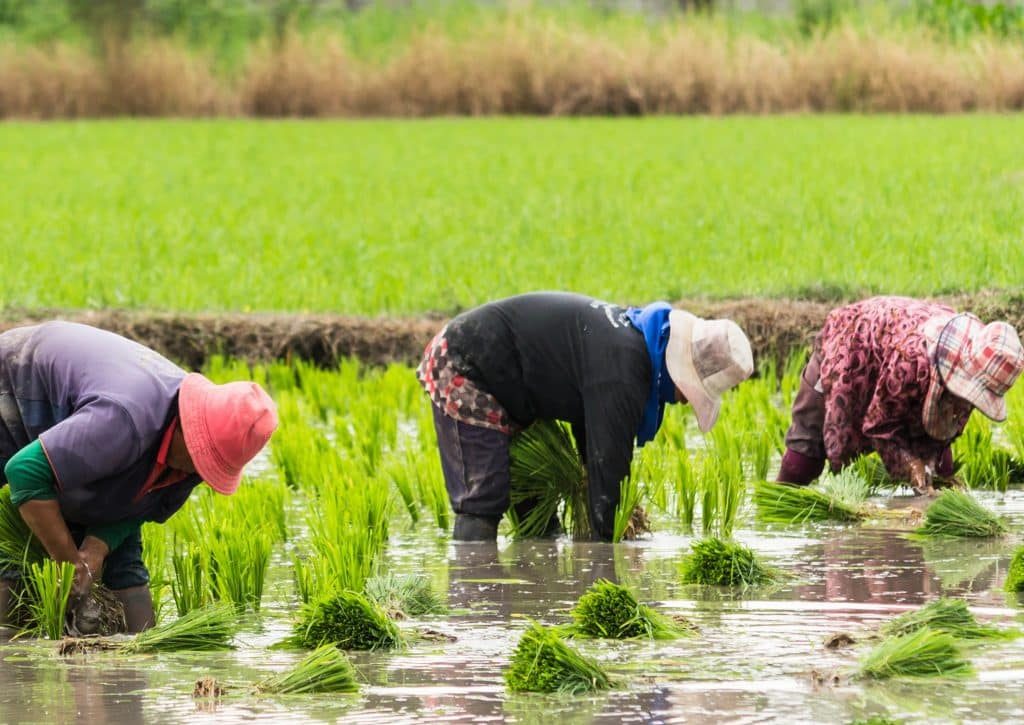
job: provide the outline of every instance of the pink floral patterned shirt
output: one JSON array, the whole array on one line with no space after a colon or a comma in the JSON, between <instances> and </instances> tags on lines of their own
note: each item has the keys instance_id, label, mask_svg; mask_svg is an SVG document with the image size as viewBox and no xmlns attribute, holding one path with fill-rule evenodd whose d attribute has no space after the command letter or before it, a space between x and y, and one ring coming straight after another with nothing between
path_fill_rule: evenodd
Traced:
<instances>
[{"instance_id":1,"label":"pink floral patterned shirt","mask_svg":"<svg viewBox=\"0 0 1024 725\"><path fill-rule=\"evenodd\" d=\"M942 452L952 440L961 434L973 408L970 403L944 394L944 413L953 417L955 433L950 440L941 441L930 437L923 428L922 411L932 374L929 341L956 311L944 305L900 297L875 297L831 311L815 342L815 351L821 362L820 386L825 398L824 442L827 456L833 467L842 466L860 454L876 450L880 455L890 475L901 480L908 480L911 458L918 458L935 470Z\"/></svg>"}]
</instances>

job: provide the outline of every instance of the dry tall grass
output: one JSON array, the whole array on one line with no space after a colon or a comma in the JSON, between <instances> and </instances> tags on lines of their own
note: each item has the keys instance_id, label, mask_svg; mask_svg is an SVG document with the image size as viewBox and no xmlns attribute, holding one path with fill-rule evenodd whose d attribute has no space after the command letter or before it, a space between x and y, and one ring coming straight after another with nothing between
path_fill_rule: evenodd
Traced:
<instances>
[{"instance_id":1,"label":"dry tall grass","mask_svg":"<svg viewBox=\"0 0 1024 725\"><path fill-rule=\"evenodd\" d=\"M209 59L164 41L144 41L121 50L118 61L99 59L71 46L57 45L49 49L0 47L0 117L63 118L122 115L397 116L520 114L541 115L711 114L821 111L949 113L976 110L1015 110L1024 108L1024 48L986 39L969 46L954 46L922 35L876 36L846 28L810 41L775 44L750 36L732 37L711 27L679 25L659 35L614 39L550 24L516 22L488 26L471 39L455 40L439 32L423 32L385 62L355 59L336 39L291 37L281 44L254 46L244 67L231 78L218 78Z\"/></svg>"}]
</instances>

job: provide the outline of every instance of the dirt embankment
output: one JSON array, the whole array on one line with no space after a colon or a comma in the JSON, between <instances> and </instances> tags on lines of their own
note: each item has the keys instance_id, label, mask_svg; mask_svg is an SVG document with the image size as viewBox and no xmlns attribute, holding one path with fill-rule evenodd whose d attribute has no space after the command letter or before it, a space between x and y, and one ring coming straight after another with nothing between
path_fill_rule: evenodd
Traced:
<instances>
[{"instance_id":1,"label":"dirt embankment","mask_svg":"<svg viewBox=\"0 0 1024 725\"><path fill-rule=\"evenodd\" d=\"M340 358L354 356L370 364L415 363L433 334L445 323L441 318L370 318L322 314L314 315L214 313L181 314L134 311L8 311L0 323L0 330L50 319L63 319L95 325L138 341L191 368L200 368L211 355L218 354L259 362L281 359L302 359L326 366L335 365ZM726 301L681 301L676 304L701 316L732 318L749 334L756 359L769 355L782 363L795 348L810 344L829 310L840 302L777 300L752 298ZM957 309L975 312L985 321L1003 319L1024 330L1024 293L985 292L942 299Z\"/></svg>"}]
</instances>

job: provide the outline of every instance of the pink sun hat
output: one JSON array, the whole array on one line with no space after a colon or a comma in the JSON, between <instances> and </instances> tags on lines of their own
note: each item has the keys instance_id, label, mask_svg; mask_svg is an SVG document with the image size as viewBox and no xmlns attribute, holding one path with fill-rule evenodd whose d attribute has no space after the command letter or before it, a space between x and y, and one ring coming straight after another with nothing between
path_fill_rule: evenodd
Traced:
<instances>
[{"instance_id":1,"label":"pink sun hat","mask_svg":"<svg viewBox=\"0 0 1024 725\"><path fill-rule=\"evenodd\" d=\"M183 379L179 393L179 413L185 444L199 475L218 493L230 495L238 488L244 467L267 443L278 424L276 405L260 385L252 382L235 382L217 385L199 373L190 373Z\"/></svg>"}]
</instances>

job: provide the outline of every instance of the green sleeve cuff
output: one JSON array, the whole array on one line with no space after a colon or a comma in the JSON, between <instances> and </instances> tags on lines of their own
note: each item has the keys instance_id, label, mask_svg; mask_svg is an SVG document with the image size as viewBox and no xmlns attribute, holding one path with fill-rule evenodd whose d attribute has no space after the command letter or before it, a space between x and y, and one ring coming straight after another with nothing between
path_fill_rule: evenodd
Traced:
<instances>
[{"instance_id":1,"label":"green sleeve cuff","mask_svg":"<svg viewBox=\"0 0 1024 725\"><path fill-rule=\"evenodd\" d=\"M137 520L130 520L99 526L89 527L86 532L86 536L93 536L105 542L111 552L120 546L122 542L140 528L141 522Z\"/></svg>"},{"instance_id":2,"label":"green sleeve cuff","mask_svg":"<svg viewBox=\"0 0 1024 725\"><path fill-rule=\"evenodd\" d=\"M5 467L4 472L11 491L11 500L15 507L19 507L26 502L32 500L51 500L56 498L55 485L55 476L39 440L37 439L17 452L9 461Z\"/></svg>"}]
</instances>

